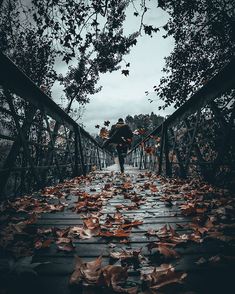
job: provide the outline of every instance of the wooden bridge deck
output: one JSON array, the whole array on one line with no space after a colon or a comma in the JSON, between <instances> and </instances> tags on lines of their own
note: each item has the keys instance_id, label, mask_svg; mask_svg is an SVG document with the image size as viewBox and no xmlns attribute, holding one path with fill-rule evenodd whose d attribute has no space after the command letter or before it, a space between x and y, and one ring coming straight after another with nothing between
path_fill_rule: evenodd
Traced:
<instances>
[{"instance_id":1,"label":"wooden bridge deck","mask_svg":"<svg viewBox=\"0 0 235 294\"><path fill-rule=\"evenodd\" d=\"M10 260L11 256L20 257L21 263L17 263L9 275L1 266L1 273L3 280L0 286L0 293L106 293L113 293L110 288L94 288L84 287L80 289L68 286L69 279L75 268L75 255L81 257L83 261L91 261L102 255L102 266L116 263L123 266L128 265L128 277L124 294L128 292L129 287L138 287L138 293L232 293L229 289L233 288L234 250L234 228L231 224L234 220L234 202L229 195L224 195L225 191L212 189L195 181L190 183L163 179L147 171L140 171L131 167L127 167L125 177L116 172L117 166L113 166L105 170L92 173L84 179L77 178L44 190L43 196L35 194L29 199L23 197L20 204L8 203L2 206L2 222L1 245L4 249L1 258L2 264L6 264L6 260ZM174 265L176 272L188 274L181 283L176 283L168 285L158 290L150 290L140 278L140 271L151 273L153 268L159 266L164 263ZM112 257L113 252L130 252L134 250L135 257L120 260ZM41 264L29 265L27 260L21 257L25 255L33 256L32 262ZM6 231L9 237L9 224L14 236L11 242L6 240ZM11 210L11 216L7 215Z\"/></svg>"}]
</instances>

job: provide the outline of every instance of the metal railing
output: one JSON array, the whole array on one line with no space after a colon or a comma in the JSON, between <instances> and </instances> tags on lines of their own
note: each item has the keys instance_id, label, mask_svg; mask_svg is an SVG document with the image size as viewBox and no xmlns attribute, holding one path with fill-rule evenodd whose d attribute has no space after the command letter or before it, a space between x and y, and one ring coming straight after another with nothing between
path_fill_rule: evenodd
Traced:
<instances>
[{"instance_id":1,"label":"metal railing","mask_svg":"<svg viewBox=\"0 0 235 294\"><path fill-rule=\"evenodd\" d=\"M91 136L81 127L51 99L38 87L8 58L4 54L0 53L0 111L1 115L0 124L0 195L5 196L16 195L24 193L28 193L69 178L80 175L84 175L93 169L101 169L112 163L111 155L99 145L97 141Z\"/></svg>"},{"instance_id":2,"label":"metal railing","mask_svg":"<svg viewBox=\"0 0 235 294\"><path fill-rule=\"evenodd\" d=\"M129 163L141 169L150 169L167 176L184 177L192 177L200 175L209 182L217 182L219 179L221 185L229 182L235 184L235 176L234 172L235 162L235 58L199 90L186 102L153 131L149 134L129 152L127 159Z\"/></svg>"}]
</instances>

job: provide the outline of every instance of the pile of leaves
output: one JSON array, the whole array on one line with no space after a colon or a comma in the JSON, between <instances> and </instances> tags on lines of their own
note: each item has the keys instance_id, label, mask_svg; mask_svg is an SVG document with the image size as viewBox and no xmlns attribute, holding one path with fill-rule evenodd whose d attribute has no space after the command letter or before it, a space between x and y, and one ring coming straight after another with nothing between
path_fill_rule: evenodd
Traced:
<instances>
[{"instance_id":1,"label":"pile of leaves","mask_svg":"<svg viewBox=\"0 0 235 294\"><path fill-rule=\"evenodd\" d=\"M74 271L71 276L69 282L70 286L77 286L81 285L86 286L100 287L106 288L115 293L124 293L133 294L138 293L138 286L132 287L124 287L125 283L128 278L128 267L126 266L112 265L102 266L102 257L98 257L96 260L88 262L84 262L81 258L77 256ZM159 267L154 267L150 273L147 273L143 270L141 273L141 280L143 284L143 288L146 290L153 291L158 289L166 285L177 283L181 283L185 279L187 275L186 273L176 272L173 266L169 264L163 264ZM139 256L139 251L135 253ZM126 258L127 253L123 254Z\"/></svg>"},{"instance_id":2,"label":"pile of leaves","mask_svg":"<svg viewBox=\"0 0 235 294\"><path fill-rule=\"evenodd\" d=\"M80 257L76 257L75 267L69 281L70 287L93 287L95 292L97 288L116 293L153 293L164 292L165 287L171 287L176 284L182 284L190 273L177 270L177 264L184 256L182 250L201 245L211 240L215 240L230 245L234 240L233 233L234 227L234 198L229 191L213 187L199 180L166 179L151 172L142 173L120 179L119 174L94 172L85 177L77 177L52 187L48 187L39 192L29 196L24 196L3 202L0 208L2 213L1 238L0 247L6 254L10 254L16 263L26 257L31 258L31 262L34 269L33 256L39 252L46 251L53 247L58 254L77 254L77 249L84 239L95 243L101 240L107 244L108 249L105 255L105 263L101 256L93 260L83 261ZM45 213L71 213L79 217L79 223L68 227L42 226L36 224ZM153 219L162 209L168 211L168 215L184 217L185 222L159 225L149 224L145 221L149 216ZM195 265L201 267L206 264L219 264L229 260L230 256L219 253L208 257L201 256L195 260ZM133 239L140 230L142 239L140 247L132 246ZM139 282L135 284L132 280L133 271L139 275ZM116 202L116 197L123 199L123 202ZM110 259L107 266L107 254ZM145 215L140 216L143 210Z\"/></svg>"}]
</instances>

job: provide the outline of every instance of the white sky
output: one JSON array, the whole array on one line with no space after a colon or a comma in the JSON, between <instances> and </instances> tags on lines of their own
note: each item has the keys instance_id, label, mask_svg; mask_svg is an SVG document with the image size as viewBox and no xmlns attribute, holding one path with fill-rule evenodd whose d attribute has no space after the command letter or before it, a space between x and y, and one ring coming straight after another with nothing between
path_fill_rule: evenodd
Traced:
<instances>
[{"instance_id":1,"label":"white sky","mask_svg":"<svg viewBox=\"0 0 235 294\"><path fill-rule=\"evenodd\" d=\"M112 124L116 122L119 117L125 118L128 114L132 115L139 114L145 114L153 112L164 116L169 114L174 111L173 107L169 108L164 111L158 111L158 106L163 104L152 91L154 85L158 85L163 74L161 71L164 65L164 57L168 56L173 49L174 43L173 39L169 38L162 38L163 30L154 34L152 38L144 34L139 38L136 46L132 47L130 54L124 57L125 61L130 63L130 75L126 77L118 71L101 75L98 85L103 87L100 92L91 97L90 102L86 107L82 120L86 130L92 134L98 133L98 130L94 128L96 124L103 125L104 120L110 120ZM154 28L164 25L167 21L168 16L162 9L155 7L151 5L151 10L147 11L144 23L148 25L152 24ZM134 17L132 9L127 15L125 26L125 33L133 33L139 26L139 18ZM53 88L53 98L55 102L60 103L60 98L63 92L57 83ZM63 63L57 63L56 70L61 73L66 73L67 65ZM149 104L148 97L153 98L154 102ZM147 97L144 91L149 91L150 93ZM155 2L155 6L158 1L152 1L151 3ZM147 1L147 8L150 6Z\"/></svg>"}]
</instances>

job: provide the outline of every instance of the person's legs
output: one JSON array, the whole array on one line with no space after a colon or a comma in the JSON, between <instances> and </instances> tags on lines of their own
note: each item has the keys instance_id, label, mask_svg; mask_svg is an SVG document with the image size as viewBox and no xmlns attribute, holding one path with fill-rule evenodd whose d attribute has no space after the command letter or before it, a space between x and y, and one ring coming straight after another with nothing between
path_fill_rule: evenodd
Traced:
<instances>
[{"instance_id":1,"label":"person's legs","mask_svg":"<svg viewBox=\"0 0 235 294\"><path fill-rule=\"evenodd\" d=\"M127 147L121 146L117 146L117 150L119 162L121 173L125 172L124 171L124 159L126 155L127 151Z\"/></svg>"},{"instance_id":2,"label":"person's legs","mask_svg":"<svg viewBox=\"0 0 235 294\"><path fill-rule=\"evenodd\" d=\"M121 172L122 174L124 171L124 159L120 148L117 147L117 151L118 155L119 164Z\"/></svg>"}]
</instances>

